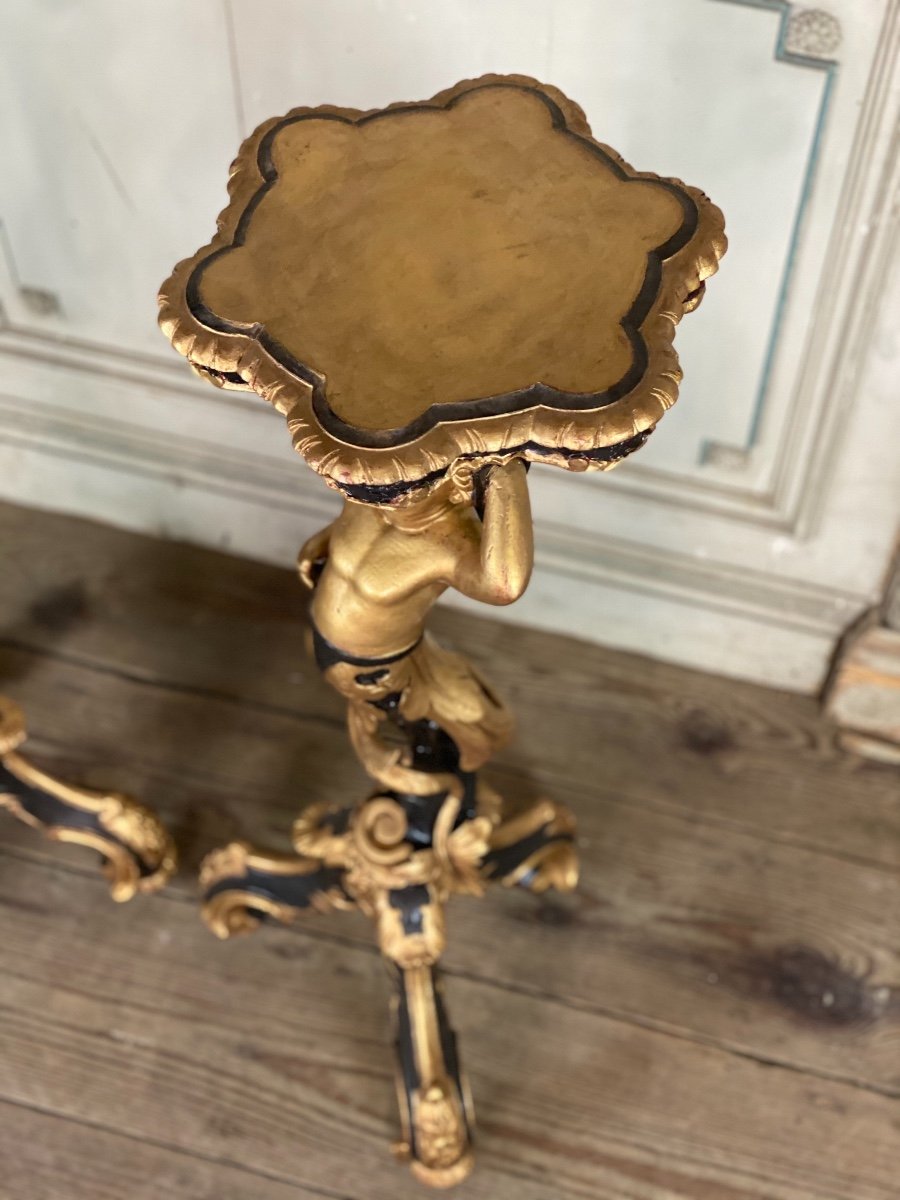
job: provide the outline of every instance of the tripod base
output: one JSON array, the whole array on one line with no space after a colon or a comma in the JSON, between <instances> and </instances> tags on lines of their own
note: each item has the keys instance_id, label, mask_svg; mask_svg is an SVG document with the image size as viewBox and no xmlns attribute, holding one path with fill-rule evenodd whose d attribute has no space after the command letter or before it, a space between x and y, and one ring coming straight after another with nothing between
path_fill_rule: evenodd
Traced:
<instances>
[{"instance_id":1,"label":"tripod base","mask_svg":"<svg viewBox=\"0 0 900 1200\"><path fill-rule=\"evenodd\" d=\"M578 878L573 819L567 809L546 799L505 821L501 817L499 796L473 777L461 774L452 790L423 796L381 791L351 810L312 806L294 824L293 839L297 855L272 855L235 842L208 855L201 867L204 919L213 932L223 938L250 931L271 916L287 924L308 912L357 907L374 921L379 945L392 978L398 1095L402 1132L394 1150L420 1180L434 1187L449 1187L465 1178L472 1168L473 1108L443 1000L437 964L445 947L444 908L452 893L482 895L490 882L541 892L549 888L572 891Z\"/></svg>"}]
</instances>

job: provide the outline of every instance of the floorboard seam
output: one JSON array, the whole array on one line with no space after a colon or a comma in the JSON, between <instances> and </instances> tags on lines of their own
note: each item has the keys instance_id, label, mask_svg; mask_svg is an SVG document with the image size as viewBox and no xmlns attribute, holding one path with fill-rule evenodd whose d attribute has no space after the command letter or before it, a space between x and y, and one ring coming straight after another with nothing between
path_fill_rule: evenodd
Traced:
<instances>
[{"instance_id":1,"label":"floorboard seam","mask_svg":"<svg viewBox=\"0 0 900 1200\"><path fill-rule=\"evenodd\" d=\"M592 1005L515 982L492 979L458 967L442 964L442 973L449 979L457 978L482 986L555 1005L567 1010L600 1017L690 1044L704 1046L717 1052L731 1055L767 1068L785 1070L805 1077L852 1088L892 1101L900 1100L900 1089L820 1069L811 1065L803 1066L723 1043L686 1030L677 1030L647 1018L598 1005ZM296 924L279 928L279 935L306 938L354 950L373 958L381 956L378 947L340 934ZM97 881L94 873L67 863L50 864L46 860L3 845L0 854L26 861L52 871L59 871L93 883ZM155 900L168 901L183 905L197 906L197 900L186 894L170 890L157 896Z\"/></svg>"},{"instance_id":2,"label":"floorboard seam","mask_svg":"<svg viewBox=\"0 0 900 1200\"><path fill-rule=\"evenodd\" d=\"M631 806L694 826L701 825L705 828L721 828L759 841L802 851L868 869L875 869L895 877L899 866L847 852L772 831L764 831L718 815L706 813L694 815L682 809L646 798L613 791L603 791L602 796L603 802L620 806ZM553 784L555 776L519 766L498 756L494 763L512 775L519 775L526 781ZM598 793L583 783L563 777L562 781L565 789L586 800L595 799Z\"/></svg>"},{"instance_id":3,"label":"floorboard seam","mask_svg":"<svg viewBox=\"0 0 900 1200\"><path fill-rule=\"evenodd\" d=\"M324 1197L328 1200L355 1200L345 1192L330 1190L319 1185L301 1181L227 1158L214 1155L148 1135L141 1135L40 1104L0 1096L0 1104L59 1120L78 1126L216 1166L223 1166L249 1176ZM728 1167L737 1177L770 1185L784 1186L783 1182L776 1177L742 1167L735 1171L732 1165ZM539 1185L545 1177L512 1168L506 1163L496 1171L508 1177ZM656 1148L641 1141L609 1135L611 1141L632 1150L652 1154ZM668 1148L667 1157L691 1167L706 1165L706 1161ZM809 1195L809 1200L860 1200L855 1196L850 1196L846 1193L824 1192L818 1189ZM593 1192L584 1192L579 1186L569 1184L566 1189L570 1195L594 1196ZM894 1196L886 1192L878 1185L866 1184L870 1188L874 1185L886 1200L895 1200Z\"/></svg>"},{"instance_id":4,"label":"floorboard seam","mask_svg":"<svg viewBox=\"0 0 900 1200\"><path fill-rule=\"evenodd\" d=\"M891 1101L900 1101L900 1089L820 1069L811 1065L803 1066L723 1043L686 1030L678 1030L647 1018L598 1005L591 1005L509 981L498 981L486 979L459 968L443 968L448 977L465 979L470 982L482 984L525 997L557 1004L564 1008L590 1015L595 1015L692 1044L702 1046L752 1062L763 1067L788 1071L809 1078L818 1079L877 1095Z\"/></svg>"},{"instance_id":5,"label":"floorboard seam","mask_svg":"<svg viewBox=\"0 0 900 1200\"><path fill-rule=\"evenodd\" d=\"M168 1142L163 1139L140 1135L41 1105L0 1096L0 1103L97 1131L208 1163L215 1166L224 1166L241 1172L247 1175L325 1197L329 1200L350 1200L346 1193L330 1190L273 1173L265 1170Z\"/></svg>"},{"instance_id":6,"label":"floorboard seam","mask_svg":"<svg viewBox=\"0 0 900 1200\"><path fill-rule=\"evenodd\" d=\"M137 672L131 672L126 669L81 656L35 646L16 638L0 637L0 648L30 654L144 687L205 699L210 699L230 705L268 714L325 726L334 729L343 729L346 725L344 719L325 714L300 710L247 697L205 686L189 684Z\"/></svg>"},{"instance_id":7,"label":"floorboard seam","mask_svg":"<svg viewBox=\"0 0 900 1200\"><path fill-rule=\"evenodd\" d=\"M164 1150L169 1153L237 1171L248 1176L324 1197L328 1200L354 1200L347 1193L324 1188L319 1185L300 1181L257 1167L249 1166L231 1159L209 1154L148 1135L141 1135L42 1105L0 1096L0 1104L54 1119L140 1144ZM738 1178L783 1186L781 1180L743 1166L733 1174ZM504 1164L496 1169L505 1176L532 1183L541 1183L543 1178ZM610 1141L630 1149L652 1154L655 1148L640 1141L610 1135ZM666 1150L668 1157L688 1166L705 1165L705 1161L670 1148ZM809 1195L809 1200L859 1200L843 1192L824 1192L818 1189ZM594 1192L584 1192L581 1187L570 1184L567 1189L570 1195L594 1196ZM874 1184L887 1200L894 1200L893 1196Z\"/></svg>"},{"instance_id":8,"label":"floorboard seam","mask_svg":"<svg viewBox=\"0 0 900 1200\"><path fill-rule=\"evenodd\" d=\"M0 637L0 647L60 662L136 685L219 702L253 711L337 730L345 728L345 720L325 714L305 711L237 695L209 687L187 684L133 672L81 656L36 646L17 638ZM614 791L603 792L604 803L633 806L649 812L659 813L690 826L701 824L730 830L758 841L800 849L818 856L895 875L898 866L813 843L746 826L719 816L706 814L695 816L683 810L649 800L642 796L621 795ZM586 799L596 795L584 783L565 776L545 776L538 770L524 767L500 755L494 762L494 767L529 782L551 783L556 777L565 789Z\"/></svg>"}]
</instances>

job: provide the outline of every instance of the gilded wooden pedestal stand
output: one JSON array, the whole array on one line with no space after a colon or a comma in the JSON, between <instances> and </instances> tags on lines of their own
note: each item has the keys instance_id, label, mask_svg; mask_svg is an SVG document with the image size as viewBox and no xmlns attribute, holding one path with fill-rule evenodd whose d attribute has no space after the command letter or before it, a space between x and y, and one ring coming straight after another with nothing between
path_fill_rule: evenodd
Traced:
<instances>
[{"instance_id":1,"label":"gilded wooden pedestal stand","mask_svg":"<svg viewBox=\"0 0 900 1200\"><path fill-rule=\"evenodd\" d=\"M0 696L0 807L53 840L80 845L100 853L113 900L126 902L139 892L154 892L163 886L176 869L175 844L155 813L130 797L119 793L104 793L70 784L47 773L20 752L26 737L25 719L20 709L10 699Z\"/></svg>"},{"instance_id":2,"label":"gilded wooden pedestal stand","mask_svg":"<svg viewBox=\"0 0 900 1200\"><path fill-rule=\"evenodd\" d=\"M429 609L448 586L488 604L510 604L526 589L532 566L532 532L526 469L531 461L577 471L608 469L641 445L675 397L680 373L672 342L676 322L696 304L725 247L721 213L696 189L633 170L617 154L594 141L581 110L555 89L521 77L490 76L463 83L425 102L365 113L331 107L298 110L263 124L245 141L232 168L227 204L212 242L176 268L160 295L162 329L197 372L218 386L255 391L285 415L295 448L345 499L340 516L301 550L298 570L312 593L313 648L324 677L347 699L349 735L377 790L352 808L317 806L301 814L293 830L294 856L274 856L237 843L209 855L202 870L205 920L220 937L253 928L264 915L290 920L303 911L357 906L374 920L379 944L394 976L402 1153L420 1180L442 1187L460 1181L471 1168L472 1112L435 972L444 944L444 908L452 893L481 894L492 881L538 890L574 887L577 875L571 815L552 800L511 816L477 771L511 735L511 714L466 660L439 647L423 629Z\"/></svg>"}]
</instances>

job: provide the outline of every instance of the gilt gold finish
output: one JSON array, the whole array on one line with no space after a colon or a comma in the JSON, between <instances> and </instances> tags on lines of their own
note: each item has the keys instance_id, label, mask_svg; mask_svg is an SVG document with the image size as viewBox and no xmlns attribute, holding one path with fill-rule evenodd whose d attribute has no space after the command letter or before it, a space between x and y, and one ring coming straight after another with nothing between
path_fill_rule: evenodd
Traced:
<instances>
[{"instance_id":1,"label":"gilt gold finish","mask_svg":"<svg viewBox=\"0 0 900 1200\"><path fill-rule=\"evenodd\" d=\"M112 899L123 903L139 892L148 893L162 888L177 867L174 842L154 812L130 797L119 793L103 793L69 784L42 770L18 752L26 737L25 719L20 708L5 697L0 697L0 807L51 839L83 846L101 853Z\"/></svg>"},{"instance_id":2,"label":"gilt gold finish","mask_svg":"<svg viewBox=\"0 0 900 1200\"><path fill-rule=\"evenodd\" d=\"M326 680L346 699L350 739L377 790L352 808L313 805L294 823L294 856L273 856L238 842L208 857L201 874L206 922L221 937L248 930L268 916L290 921L303 912L356 906L371 918L393 977L402 1139L397 1148L420 1180L438 1187L457 1183L471 1170L472 1109L436 971L446 941L444 909L452 894L481 895L491 881L536 891L574 888L578 872L572 814L548 799L513 815L477 772L513 735L510 711L465 658L438 645L424 629L429 610L448 587L486 604L509 605L525 591L533 566L533 541L527 470L535 461L575 471L607 470L640 446L676 398L680 372L672 341L678 320L697 306L726 246L721 212L697 189L635 169L592 137L582 110L557 90L522 76L489 76L463 83L424 101L367 112L329 107L297 110L263 124L244 143L232 168L227 204L212 242L178 265L159 293L161 328L198 374L221 387L255 391L285 415L295 448L345 499L340 517L306 543L297 559L300 577L311 591L312 649Z\"/></svg>"},{"instance_id":3,"label":"gilt gold finish","mask_svg":"<svg viewBox=\"0 0 900 1200\"><path fill-rule=\"evenodd\" d=\"M721 213L696 189L631 168L616 152L593 139L582 110L556 89L521 76L487 76L459 84L427 101L365 112L328 106L298 109L263 124L245 141L232 167L228 200L213 241L177 267L159 296L161 328L197 370L219 385L255 390L286 416L298 452L334 486L352 498L370 499L373 488L394 499L441 479L455 460L498 453L584 470L605 468L637 447L676 398L680 372L671 340L682 314L695 307L726 246Z\"/></svg>"}]
</instances>

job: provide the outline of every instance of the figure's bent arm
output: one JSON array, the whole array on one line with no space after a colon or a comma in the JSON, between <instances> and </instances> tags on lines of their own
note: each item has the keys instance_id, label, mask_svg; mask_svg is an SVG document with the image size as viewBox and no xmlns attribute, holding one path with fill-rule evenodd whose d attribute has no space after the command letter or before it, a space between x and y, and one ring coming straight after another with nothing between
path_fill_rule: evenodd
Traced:
<instances>
[{"instance_id":1,"label":"figure's bent arm","mask_svg":"<svg viewBox=\"0 0 900 1200\"><path fill-rule=\"evenodd\" d=\"M329 546L336 521L312 535L304 544L298 554L297 561L297 568L301 581L310 589L314 588L324 563L328 556Z\"/></svg>"},{"instance_id":2,"label":"figure's bent arm","mask_svg":"<svg viewBox=\"0 0 900 1200\"><path fill-rule=\"evenodd\" d=\"M457 589L473 599L497 605L509 604L519 598L527 586L533 566L533 530L525 464L522 460L515 459L492 467L486 484L483 523L480 541L480 550L461 563L453 582Z\"/></svg>"}]
</instances>

